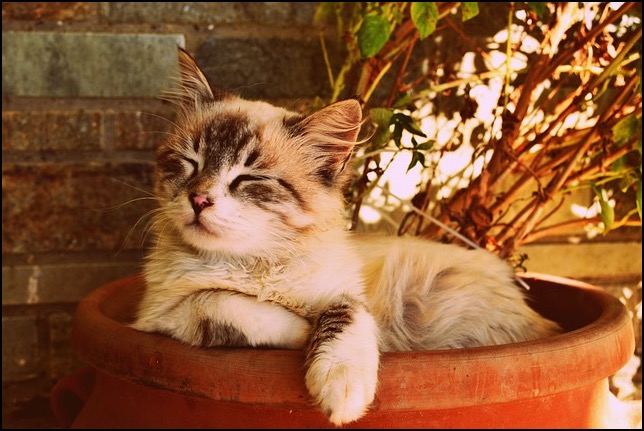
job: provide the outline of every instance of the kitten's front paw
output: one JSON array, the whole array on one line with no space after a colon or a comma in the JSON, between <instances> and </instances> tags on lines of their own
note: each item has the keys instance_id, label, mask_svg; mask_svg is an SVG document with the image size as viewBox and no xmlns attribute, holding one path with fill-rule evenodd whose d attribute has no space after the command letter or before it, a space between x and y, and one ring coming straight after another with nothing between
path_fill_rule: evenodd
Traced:
<instances>
[{"instance_id":1,"label":"kitten's front paw","mask_svg":"<svg viewBox=\"0 0 644 431\"><path fill-rule=\"evenodd\" d=\"M328 353L317 355L309 366L306 375L306 386L322 410L334 425L339 426L356 420L363 416L374 399L377 382L378 361L368 360L364 358L360 363L346 362Z\"/></svg>"},{"instance_id":2,"label":"kitten's front paw","mask_svg":"<svg viewBox=\"0 0 644 431\"><path fill-rule=\"evenodd\" d=\"M316 322L307 347L307 362L306 385L310 393L334 425L338 426L356 420L363 416L374 399L377 384L379 363L378 334L377 326L373 317L360 303L349 298L343 298L321 314Z\"/></svg>"}]
</instances>

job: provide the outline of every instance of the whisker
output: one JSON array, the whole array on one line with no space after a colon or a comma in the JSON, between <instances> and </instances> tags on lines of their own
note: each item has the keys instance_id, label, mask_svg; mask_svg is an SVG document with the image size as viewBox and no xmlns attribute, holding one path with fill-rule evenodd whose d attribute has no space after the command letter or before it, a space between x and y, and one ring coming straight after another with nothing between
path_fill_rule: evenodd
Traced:
<instances>
[{"instance_id":1,"label":"whisker","mask_svg":"<svg viewBox=\"0 0 644 431\"><path fill-rule=\"evenodd\" d=\"M141 111L142 114L161 119L165 121L171 125L178 129L180 129L179 125L173 121L168 118L161 115L156 114L149 112Z\"/></svg>"},{"instance_id":2,"label":"whisker","mask_svg":"<svg viewBox=\"0 0 644 431\"><path fill-rule=\"evenodd\" d=\"M162 217L159 213L155 218L155 219L151 221L152 225L150 231L153 229L155 230L158 238L163 238L171 227L171 222L166 217Z\"/></svg>"},{"instance_id":3,"label":"whisker","mask_svg":"<svg viewBox=\"0 0 644 431\"><path fill-rule=\"evenodd\" d=\"M140 197L131 199L125 202L100 210L101 211L105 211L105 212L117 210L135 202L142 201L147 201L151 200L155 201L159 201L159 198L152 196L153 197L147 196L143 196L145 197Z\"/></svg>"},{"instance_id":4,"label":"whisker","mask_svg":"<svg viewBox=\"0 0 644 431\"><path fill-rule=\"evenodd\" d=\"M185 137L169 131L143 131L136 133L139 135L157 134L162 135L167 135L172 137L181 138L185 138Z\"/></svg>"},{"instance_id":5,"label":"whisker","mask_svg":"<svg viewBox=\"0 0 644 431\"><path fill-rule=\"evenodd\" d=\"M168 220L164 217L161 216L162 214L161 210L159 209L156 214L153 214L151 219L148 222L142 233L142 245L146 243L149 236L153 234L154 231L158 232L164 230L159 228L160 225L164 228L164 224L168 223Z\"/></svg>"},{"instance_id":6,"label":"whisker","mask_svg":"<svg viewBox=\"0 0 644 431\"><path fill-rule=\"evenodd\" d=\"M117 254L124 250L127 244L128 243L137 227L149 216L154 216L154 213L158 212L161 208L155 208L148 211L139 217L135 224L129 229L127 234L123 240L120 248ZM146 243L142 241L141 246L142 246Z\"/></svg>"},{"instance_id":7,"label":"whisker","mask_svg":"<svg viewBox=\"0 0 644 431\"><path fill-rule=\"evenodd\" d=\"M159 217L153 216L153 219L148 222L142 233L142 245L146 243L148 241L148 237L151 235L154 230L158 230L157 227L158 226L164 221L159 219L161 218Z\"/></svg>"},{"instance_id":8,"label":"whisker","mask_svg":"<svg viewBox=\"0 0 644 431\"><path fill-rule=\"evenodd\" d=\"M112 181L116 182L129 187L133 189L141 192L148 195L149 196L158 199L158 197L151 192L148 191L130 184L116 178L111 178Z\"/></svg>"},{"instance_id":9,"label":"whisker","mask_svg":"<svg viewBox=\"0 0 644 431\"><path fill-rule=\"evenodd\" d=\"M179 124L163 116L149 112L142 112L143 114L158 118L163 120L167 122L175 128L173 129L180 133L179 134L168 132L158 132L161 133L167 133L179 139L190 140L190 136L188 132L182 129Z\"/></svg>"}]
</instances>

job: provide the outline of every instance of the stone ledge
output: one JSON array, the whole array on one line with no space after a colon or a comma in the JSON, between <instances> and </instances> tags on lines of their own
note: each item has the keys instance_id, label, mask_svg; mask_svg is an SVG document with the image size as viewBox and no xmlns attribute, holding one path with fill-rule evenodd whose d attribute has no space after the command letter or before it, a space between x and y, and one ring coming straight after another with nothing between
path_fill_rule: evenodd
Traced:
<instances>
[{"instance_id":1,"label":"stone ledge","mask_svg":"<svg viewBox=\"0 0 644 431\"><path fill-rule=\"evenodd\" d=\"M518 253L526 253L528 257L524 264L528 271L548 274L576 279L605 279L614 278L622 280L631 279L642 277L642 242L602 242L600 243L565 244L531 244L519 248Z\"/></svg>"},{"instance_id":2,"label":"stone ledge","mask_svg":"<svg viewBox=\"0 0 644 431\"><path fill-rule=\"evenodd\" d=\"M172 84L170 78L177 65L176 47L186 45L182 34L123 34L89 33L23 32L10 32L2 33L2 96L64 97L157 97Z\"/></svg>"},{"instance_id":3,"label":"stone ledge","mask_svg":"<svg viewBox=\"0 0 644 431\"><path fill-rule=\"evenodd\" d=\"M3 287L2 302L3 306L12 305L29 305L55 303L76 303L90 291L106 283L122 277L140 272L142 261L134 261L120 262L86 263L75 263L52 265L26 265L2 266L2 281Z\"/></svg>"}]
</instances>

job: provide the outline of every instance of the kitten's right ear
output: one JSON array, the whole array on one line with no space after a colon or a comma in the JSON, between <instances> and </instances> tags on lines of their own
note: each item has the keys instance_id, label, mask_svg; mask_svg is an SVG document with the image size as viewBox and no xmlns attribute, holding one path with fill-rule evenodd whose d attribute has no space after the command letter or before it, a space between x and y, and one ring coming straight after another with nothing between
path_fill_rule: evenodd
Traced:
<instances>
[{"instance_id":1,"label":"kitten's right ear","mask_svg":"<svg viewBox=\"0 0 644 431\"><path fill-rule=\"evenodd\" d=\"M204 103L212 102L221 98L216 97L206 77L193 58L188 52L179 47L178 52L179 84L179 89L171 95L177 101L182 108L189 110L193 109Z\"/></svg>"},{"instance_id":2,"label":"kitten's right ear","mask_svg":"<svg viewBox=\"0 0 644 431\"><path fill-rule=\"evenodd\" d=\"M348 99L331 104L308 116L291 126L292 136L298 136L304 146L305 151L312 155L312 161L311 170L321 178L324 183L329 186L336 185L343 186L348 176L345 171L345 167L350 158L362 125L362 109L359 102L354 99Z\"/></svg>"}]
</instances>

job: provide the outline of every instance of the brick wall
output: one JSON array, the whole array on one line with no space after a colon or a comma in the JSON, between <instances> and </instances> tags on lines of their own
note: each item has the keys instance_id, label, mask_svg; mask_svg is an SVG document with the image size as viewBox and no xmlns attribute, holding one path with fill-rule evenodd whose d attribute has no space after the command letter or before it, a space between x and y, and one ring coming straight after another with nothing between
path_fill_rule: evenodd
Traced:
<instances>
[{"instance_id":1,"label":"brick wall","mask_svg":"<svg viewBox=\"0 0 644 431\"><path fill-rule=\"evenodd\" d=\"M70 332L76 304L91 288L139 270L145 246L146 213L155 206L146 193L151 190L153 150L170 124L163 118L172 118L172 108L157 98L172 83L167 79L176 66L176 48L179 44L193 54L216 85L237 90L244 96L265 98L277 103L294 104L323 93L327 82L316 30L311 25L316 3L180 3L84 2L46 3L3 2L2 7L2 312L3 427L52 426L47 397L51 384L80 365L71 351Z\"/></svg>"},{"instance_id":2,"label":"brick wall","mask_svg":"<svg viewBox=\"0 0 644 431\"><path fill-rule=\"evenodd\" d=\"M70 332L76 303L90 290L106 282L139 271L145 247L146 214L156 205L146 195L151 188L153 149L169 128L167 119L172 117L172 108L158 99L159 93L170 85L169 73L176 65L176 45L183 46L194 55L213 83L239 92L242 96L263 98L292 107L329 90L316 30L311 25L316 3L177 2L173 3L84 2L2 2L2 78L2 283L3 427L57 427L49 412L48 395L53 382L79 366L70 346ZM554 247L565 247L566 265L554 266L555 274L597 281L612 279L615 290L641 280L641 232L638 240L629 238L625 245L589 244L589 248L536 244L531 250L531 270L553 269ZM601 269L587 259L598 259L605 265Z\"/></svg>"}]
</instances>

